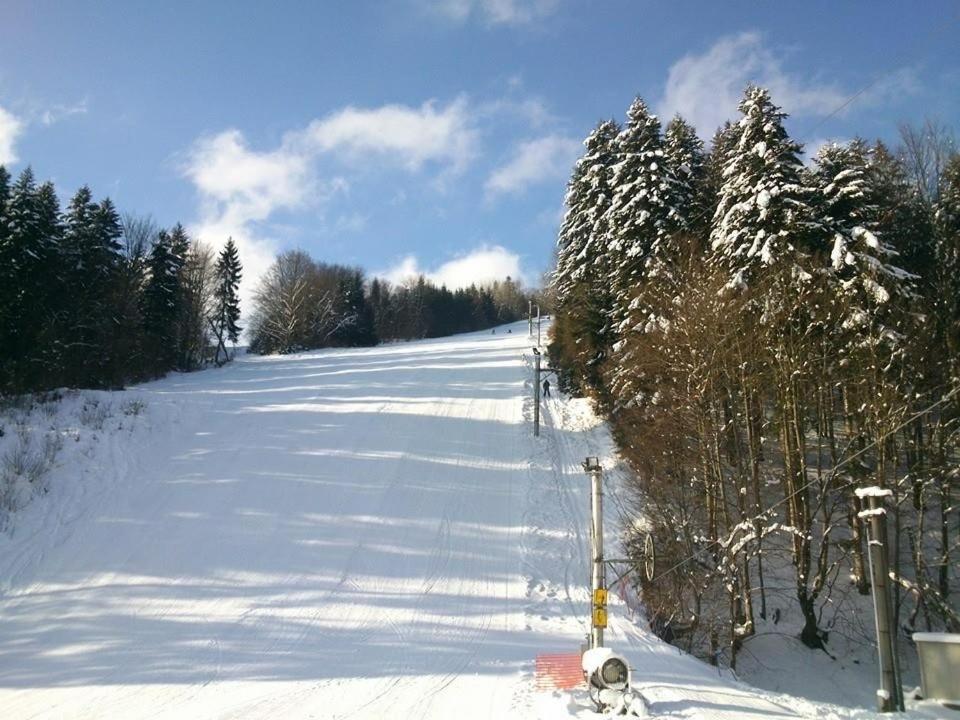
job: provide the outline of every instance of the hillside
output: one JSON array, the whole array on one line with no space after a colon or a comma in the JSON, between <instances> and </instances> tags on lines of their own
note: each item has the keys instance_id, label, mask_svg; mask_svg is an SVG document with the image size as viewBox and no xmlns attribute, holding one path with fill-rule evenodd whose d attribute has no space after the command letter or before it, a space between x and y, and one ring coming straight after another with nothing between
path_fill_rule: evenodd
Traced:
<instances>
[{"instance_id":1,"label":"hillside","mask_svg":"<svg viewBox=\"0 0 960 720\"><path fill-rule=\"evenodd\" d=\"M540 441L531 437L528 341L523 323L488 332L368 349L243 358L223 369L171 377L121 393L79 394L62 401L73 408L97 398L98 427L69 435L46 491L18 514L0 541L0 707L4 718L309 718L545 718L592 715L585 695L536 690L533 665L537 653L575 652L586 630L588 493L580 462L588 453L615 467L608 433L581 401L548 400ZM658 641L647 631L639 613L615 599L607 642L629 656L637 685L657 717L746 718L872 716L753 690ZM612 543L618 510L608 506Z\"/></svg>"}]
</instances>

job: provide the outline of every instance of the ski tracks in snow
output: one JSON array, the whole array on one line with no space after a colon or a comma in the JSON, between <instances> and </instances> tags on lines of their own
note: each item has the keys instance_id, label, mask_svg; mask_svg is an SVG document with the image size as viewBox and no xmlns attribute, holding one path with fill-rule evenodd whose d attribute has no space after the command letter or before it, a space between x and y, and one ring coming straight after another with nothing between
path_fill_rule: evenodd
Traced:
<instances>
[{"instance_id":1,"label":"ski tracks in snow","mask_svg":"<svg viewBox=\"0 0 960 720\"><path fill-rule=\"evenodd\" d=\"M78 469L75 486L0 546L8 591L0 601L0 706L4 720L24 718L392 718L522 718L591 717L585 697L534 690L534 661L537 653L576 652L589 627L588 482L579 465L586 455L597 455L607 467L615 462L609 435L584 402L555 398L544 403L542 436L532 437L532 367L521 357L528 345L523 322L511 330L355 350L335 350L272 358L245 357L221 370L175 376L131 391L146 402L149 431L104 436L102 452ZM784 706L710 674L711 670L651 637L613 602L609 635L636 665L636 677L659 717L785 718ZM108 483L82 483L96 471L111 473Z\"/></svg>"}]
</instances>

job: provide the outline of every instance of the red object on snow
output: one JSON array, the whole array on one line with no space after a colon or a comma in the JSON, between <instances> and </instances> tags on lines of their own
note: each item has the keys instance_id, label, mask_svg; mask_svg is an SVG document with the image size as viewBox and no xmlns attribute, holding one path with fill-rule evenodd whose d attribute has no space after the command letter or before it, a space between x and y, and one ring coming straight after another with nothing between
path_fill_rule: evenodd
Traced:
<instances>
[{"instance_id":1,"label":"red object on snow","mask_svg":"<svg viewBox=\"0 0 960 720\"><path fill-rule=\"evenodd\" d=\"M585 682L581 663L581 657L579 653L562 653L560 654L539 654L536 658L536 671L535 676L537 689L541 690L556 689L569 690Z\"/></svg>"}]
</instances>

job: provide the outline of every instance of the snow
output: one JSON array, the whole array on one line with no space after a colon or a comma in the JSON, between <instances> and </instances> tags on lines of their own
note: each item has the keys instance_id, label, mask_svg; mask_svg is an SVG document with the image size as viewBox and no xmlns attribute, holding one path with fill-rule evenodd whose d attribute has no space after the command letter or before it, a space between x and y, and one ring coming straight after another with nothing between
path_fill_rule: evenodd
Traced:
<instances>
[{"instance_id":1,"label":"snow","mask_svg":"<svg viewBox=\"0 0 960 720\"><path fill-rule=\"evenodd\" d=\"M620 522L635 522L615 502L623 474L608 431L584 400L553 398L544 402L542 437L532 438L531 365L525 322L497 331L367 349L334 350L277 357L246 356L222 369L172 377L123 392L88 394L112 409L97 430L86 430L49 473L46 492L17 513L0 542L0 706L5 720L24 718L595 718L585 688L569 692L537 690L532 679L537 653L576 652L588 627L589 487L580 464L585 456L598 456L605 472L607 540L613 544ZM867 718L874 714L758 690L661 642L648 630L636 597L621 584L612 589L607 643L631 662L633 685L652 716L751 720L800 717Z\"/></svg>"},{"instance_id":2,"label":"snow","mask_svg":"<svg viewBox=\"0 0 960 720\"><path fill-rule=\"evenodd\" d=\"M846 251L845 242L843 236L839 234L835 234L833 248L831 252L831 263L833 268L838 270L843 266L850 256Z\"/></svg>"},{"instance_id":3,"label":"snow","mask_svg":"<svg viewBox=\"0 0 960 720\"><path fill-rule=\"evenodd\" d=\"M868 486L870 487L858 488L854 491L856 496L861 499L868 497L890 497L894 493L888 488L883 488L876 486Z\"/></svg>"},{"instance_id":4,"label":"snow","mask_svg":"<svg viewBox=\"0 0 960 720\"><path fill-rule=\"evenodd\" d=\"M851 232L851 237L856 241L862 241L869 247L875 249L880 247L879 242L875 235L867 229L860 226L855 226Z\"/></svg>"}]
</instances>

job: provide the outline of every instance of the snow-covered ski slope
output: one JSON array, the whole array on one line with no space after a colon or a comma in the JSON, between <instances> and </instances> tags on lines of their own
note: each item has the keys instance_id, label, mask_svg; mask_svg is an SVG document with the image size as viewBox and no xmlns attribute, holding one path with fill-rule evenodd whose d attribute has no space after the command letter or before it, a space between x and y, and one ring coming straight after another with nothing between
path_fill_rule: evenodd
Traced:
<instances>
[{"instance_id":1,"label":"snow-covered ski slope","mask_svg":"<svg viewBox=\"0 0 960 720\"><path fill-rule=\"evenodd\" d=\"M57 471L49 491L22 514L12 536L0 538L0 718L541 718L590 716L584 696L535 691L533 671L536 653L576 652L587 625L587 483L579 464L588 453L611 463L608 433L582 402L548 400L541 439L532 438L529 352L524 323L496 331L371 349L315 352L283 357L246 357L221 370L174 376L118 395L146 403L132 430L105 425L98 450ZM629 656L653 716L715 718L838 717L801 701L752 691L658 641L620 604L614 606L608 641Z\"/></svg>"}]
</instances>

